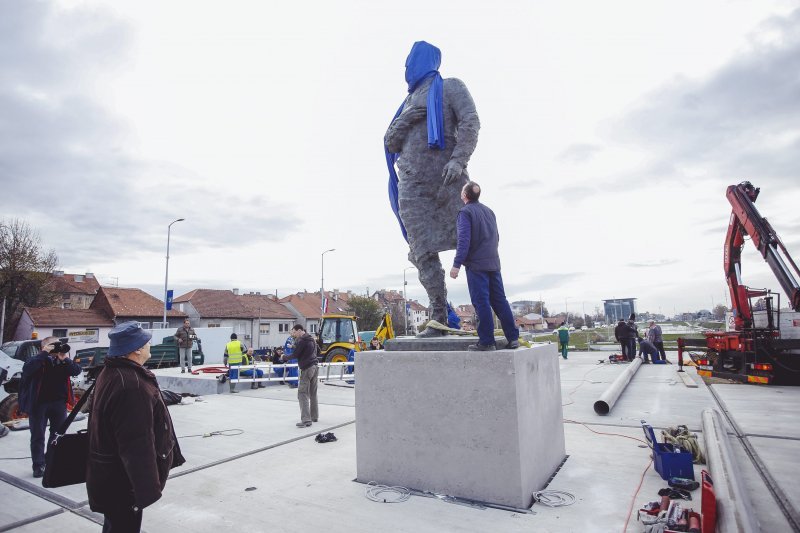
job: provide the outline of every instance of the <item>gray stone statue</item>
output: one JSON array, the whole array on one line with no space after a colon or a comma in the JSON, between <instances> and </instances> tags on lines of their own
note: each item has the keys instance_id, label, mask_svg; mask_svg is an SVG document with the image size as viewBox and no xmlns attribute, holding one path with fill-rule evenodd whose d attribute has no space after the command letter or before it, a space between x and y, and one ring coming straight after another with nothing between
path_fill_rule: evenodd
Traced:
<instances>
[{"instance_id":1,"label":"gray stone statue","mask_svg":"<svg viewBox=\"0 0 800 533\"><path fill-rule=\"evenodd\" d=\"M441 60L439 49L421 40L415 43L406 61L406 78L409 88L409 94L385 134L385 144L391 177L395 176L394 163L397 171L395 211L404 227L410 249L409 260L417 267L420 282L426 290L430 301L432 319L447 325L447 289L439 252L456 248L456 220L458 211L463 205L460 196L461 189L468 180L467 164L476 146L480 125L473 99L462 81L454 78L442 79L438 71ZM442 335L440 331L429 328L418 336Z\"/></svg>"}]
</instances>

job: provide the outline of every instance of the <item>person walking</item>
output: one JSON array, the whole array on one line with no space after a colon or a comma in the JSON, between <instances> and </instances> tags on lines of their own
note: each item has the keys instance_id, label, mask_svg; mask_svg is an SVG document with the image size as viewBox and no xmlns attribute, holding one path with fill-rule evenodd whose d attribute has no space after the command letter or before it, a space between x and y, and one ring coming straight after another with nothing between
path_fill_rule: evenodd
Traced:
<instances>
[{"instance_id":1,"label":"person walking","mask_svg":"<svg viewBox=\"0 0 800 533\"><path fill-rule=\"evenodd\" d=\"M292 328L291 335L295 342L291 357L297 359L300 371L298 387L298 398L301 414L301 421L295 425L300 428L308 427L318 420L318 404L317 395L318 373L317 345L314 339L301 325L297 324Z\"/></svg>"},{"instance_id":2,"label":"person walking","mask_svg":"<svg viewBox=\"0 0 800 533\"><path fill-rule=\"evenodd\" d=\"M197 339L196 333L190 325L190 320L186 318L182 326L178 328L174 336L178 344L179 352L179 363L181 367L181 373L185 373L187 368L190 373L192 372L193 345L193 341Z\"/></svg>"},{"instance_id":3,"label":"person walking","mask_svg":"<svg viewBox=\"0 0 800 533\"><path fill-rule=\"evenodd\" d=\"M163 401L156 377L143 366L150 357L150 341L152 334L140 327L137 322L129 321L115 326L109 333L110 344L103 369L96 381L88 425L89 443L86 486L91 510L104 514L103 533L127 533L140 531L143 510L161 498L171 468L182 465L185 461L180 449L169 412Z\"/></svg>"},{"instance_id":4,"label":"person walking","mask_svg":"<svg viewBox=\"0 0 800 533\"><path fill-rule=\"evenodd\" d=\"M649 328L647 334L647 339L658 349L661 361L667 362L666 357L663 340L662 331L661 327L654 322L656 321L651 319L649 322Z\"/></svg>"},{"instance_id":5,"label":"person walking","mask_svg":"<svg viewBox=\"0 0 800 533\"><path fill-rule=\"evenodd\" d=\"M561 354L564 359L568 359L569 330L565 322L563 322L558 329L558 337L560 348Z\"/></svg>"},{"instance_id":6,"label":"person walking","mask_svg":"<svg viewBox=\"0 0 800 533\"><path fill-rule=\"evenodd\" d=\"M471 302L475 309L478 321L477 327L479 342L467 348L471 351L492 351L496 349L495 345L493 311L499 319L506 339L508 349L519 348L519 330L516 326L513 314L504 291L498 250L499 236L495 214L490 208L479 202L481 187L476 183L470 180L461 189L461 199L464 205L458 213L457 222L457 249L450 275L454 280L458 277L461 265L465 265L467 281Z\"/></svg>"},{"instance_id":7,"label":"person walking","mask_svg":"<svg viewBox=\"0 0 800 533\"><path fill-rule=\"evenodd\" d=\"M236 384L231 380L239 379L239 371L238 367L241 366L244 355L247 351L247 347L239 340L236 333L230 334L230 341L226 345L223 356L224 365L228 367L230 393L239 393L236 389Z\"/></svg>"},{"instance_id":8,"label":"person walking","mask_svg":"<svg viewBox=\"0 0 800 533\"><path fill-rule=\"evenodd\" d=\"M70 377L81 375L82 369L68 355L68 345L60 343L56 337L49 337L42 340L40 352L25 363L23 367L18 399L20 411L28 413L30 432L30 443L33 477L38 478L43 477L45 466L45 431L49 420L50 426L48 445L67 418L66 407L68 400L71 404L74 400Z\"/></svg>"}]
</instances>

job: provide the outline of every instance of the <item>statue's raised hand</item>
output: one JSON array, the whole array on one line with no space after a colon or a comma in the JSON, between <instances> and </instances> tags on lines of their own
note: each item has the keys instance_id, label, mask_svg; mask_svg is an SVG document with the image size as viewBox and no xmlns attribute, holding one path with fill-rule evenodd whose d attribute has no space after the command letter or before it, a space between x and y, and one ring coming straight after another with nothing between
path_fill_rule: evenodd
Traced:
<instances>
[{"instance_id":1,"label":"statue's raised hand","mask_svg":"<svg viewBox=\"0 0 800 533\"><path fill-rule=\"evenodd\" d=\"M408 106L403 109L401 116L405 122L412 124L425 119L427 116L427 106Z\"/></svg>"},{"instance_id":2,"label":"statue's raised hand","mask_svg":"<svg viewBox=\"0 0 800 533\"><path fill-rule=\"evenodd\" d=\"M455 183L461 176L465 167L462 164L455 160L450 160L445 166L443 170L442 176L444 179L444 184L449 185Z\"/></svg>"}]
</instances>

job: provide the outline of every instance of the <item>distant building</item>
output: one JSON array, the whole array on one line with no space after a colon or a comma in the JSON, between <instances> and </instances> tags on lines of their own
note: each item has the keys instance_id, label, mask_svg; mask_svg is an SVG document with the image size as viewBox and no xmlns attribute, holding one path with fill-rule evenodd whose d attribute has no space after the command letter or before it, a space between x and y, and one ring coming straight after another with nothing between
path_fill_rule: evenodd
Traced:
<instances>
[{"instance_id":1,"label":"distant building","mask_svg":"<svg viewBox=\"0 0 800 533\"><path fill-rule=\"evenodd\" d=\"M68 339L74 356L75 350L95 345L108 346L108 333L115 324L104 312L98 310L76 309L62 309L50 307L43 308L24 308L14 336L14 340L20 340L31 339L34 330L40 339L52 336Z\"/></svg>"},{"instance_id":2,"label":"distant building","mask_svg":"<svg viewBox=\"0 0 800 533\"><path fill-rule=\"evenodd\" d=\"M137 321L143 329L156 329L162 327L164 302L137 288L127 288L101 287L91 304L90 309L100 311L110 318L116 325L126 321ZM167 321L166 328L176 328L183 323L186 314L173 308L167 312Z\"/></svg>"},{"instance_id":3,"label":"distant building","mask_svg":"<svg viewBox=\"0 0 800 533\"><path fill-rule=\"evenodd\" d=\"M607 322L612 323L616 323L620 319L627 320L632 313L636 313L635 304L636 298L623 298L619 299L615 299L603 300L604 304L604 312Z\"/></svg>"},{"instance_id":4,"label":"distant building","mask_svg":"<svg viewBox=\"0 0 800 533\"><path fill-rule=\"evenodd\" d=\"M94 298L100 288L100 284L92 273L78 274L69 274L62 271L54 271L47 285L47 289L57 295L52 306L64 309L89 309Z\"/></svg>"}]
</instances>

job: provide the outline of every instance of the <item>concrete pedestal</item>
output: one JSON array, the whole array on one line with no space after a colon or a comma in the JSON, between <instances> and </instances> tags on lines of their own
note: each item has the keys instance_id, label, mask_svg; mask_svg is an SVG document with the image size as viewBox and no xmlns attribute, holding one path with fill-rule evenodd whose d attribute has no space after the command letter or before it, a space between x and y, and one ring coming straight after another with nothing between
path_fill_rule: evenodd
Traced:
<instances>
[{"instance_id":1,"label":"concrete pedestal","mask_svg":"<svg viewBox=\"0 0 800 533\"><path fill-rule=\"evenodd\" d=\"M356 419L357 443L357 480L404 487L518 508L529 508L532 504L532 492L542 488L565 457L559 366L556 348L553 344L491 352L452 352L370 351L357 353Z\"/></svg>"}]
</instances>

